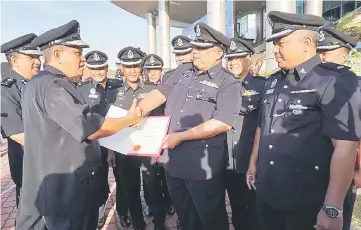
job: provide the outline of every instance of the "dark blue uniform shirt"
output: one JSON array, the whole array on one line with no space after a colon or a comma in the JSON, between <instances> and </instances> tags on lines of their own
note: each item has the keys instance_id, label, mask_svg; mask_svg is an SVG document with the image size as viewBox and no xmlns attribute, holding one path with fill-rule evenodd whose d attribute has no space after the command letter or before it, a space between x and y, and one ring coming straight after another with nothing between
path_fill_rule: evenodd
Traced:
<instances>
[{"instance_id":1,"label":"dark blue uniform shirt","mask_svg":"<svg viewBox=\"0 0 361 230\"><path fill-rule=\"evenodd\" d=\"M165 115L171 116L171 119L168 133L181 132L199 125L211 119L215 119L234 127L240 110L240 82L235 79L232 74L225 70L220 63L211 68L207 71L201 73L190 63L180 65L166 81L160 84L157 88L167 99L165 111ZM185 141L173 149L168 149L164 150L161 160L164 164L166 170L171 176L184 179L201 180L209 179L216 175L218 175L225 169L227 156L226 145L226 132L213 137L199 140Z\"/></svg>"},{"instance_id":2,"label":"dark blue uniform shirt","mask_svg":"<svg viewBox=\"0 0 361 230\"><path fill-rule=\"evenodd\" d=\"M361 125L359 111L361 101L360 92L355 75L345 67L330 63L321 63L319 56L317 55L288 72L279 71L268 78L264 91L260 117L261 134L257 170L257 196L260 201L270 204L274 208L286 210L297 209L319 209L323 203L329 182L330 168L330 163L334 149L331 139L356 141L360 140Z\"/></svg>"},{"instance_id":3,"label":"dark blue uniform shirt","mask_svg":"<svg viewBox=\"0 0 361 230\"><path fill-rule=\"evenodd\" d=\"M241 105L241 109L237 118L234 129L229 131L227 134L227 140L229 157L229 164L227 169L234 170L238 173L246 173L248 168L251 153L253 148L254 138L258 122L258 118L259 108L261 104L262 100L262 95L265 82L265 78L258 76L253 76L250 72L241 82L240 92L242 100Z\"/></svg>"},{"instance_id":4,"label":"dark blue uniform shirt","mask_svg":"<svg viewBox=\"0 0 361 230\"><path fill-rule=\"evenodd\" d=\"M75 86L62 72L51 66L45 66L43 71L29 81L23 95L22 105L25 136L23 179L23 184L21 202L21 213L27 215L37 213L43 216L67 217L84 214L104 203L107 197L107 193L101 175L102 166L100 152L100 147L98 141L91 141L86 138L100 129L104 120L102 116L92 112Z\"/></svg>"}]
</instances>

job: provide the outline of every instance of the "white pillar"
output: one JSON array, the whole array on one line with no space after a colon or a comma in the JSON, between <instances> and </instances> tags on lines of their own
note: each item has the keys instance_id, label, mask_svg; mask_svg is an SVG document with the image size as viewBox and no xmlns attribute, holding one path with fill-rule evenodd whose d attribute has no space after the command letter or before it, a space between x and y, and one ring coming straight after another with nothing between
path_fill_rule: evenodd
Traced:
<instances>
[{"instance_id":1,"label":"white pillar","mask_svg":"<svg viewBox=\"0 0 361 230\"><path fill-rule=\"evenodd\" d=\"M319 16L322 16L323 1L321 0L309 0L305 1L305 9L304 13L307 14L311 14Z\"/></svg>"},{"instance_id":2,"label":"white pillar","mask_svg":"<svg viewBox=\"0 0 361 230\"><path fill-rule=\"evenodd\" d=\"M272 1L267 0L266 3L266 16L267 18L269 12L272 11L281 11L291 13L296 13L296 6L292 1L286 0L281 0L277 1L271 0ZM274 46L272 42L268 42L267 44L266 42L266 51L265 64L266 64L265 68L267 71L271 71L275 70L278 66L275 60L275 58L273 52ZM270 36L272 33L272 29L268 22L266 25L266 38Z\"/></svg>"},{"instance_id":3,"label":"white pillar","mask_svg":"<svg viewBox=\"0 0 361 230\"><path fill-rule=\"evenodd\" d=\"M163 0L158 0L158 9L159 21L160 49L160 55L164 62L164 68L166 69L171 67L171 60L170 39L170 28L169 7L169 1Z\"/></svg>"},{"instance_id":4,"label":"white pillar","mask_svg":"<svg viewBox=\"0 0 361 230\"><path fill-rule=\"evenodd\" d=\"M156 39L156 23L155 14L153 13L147 13L146 15L147 27L147 31L148 49L148 53L150 53L157 54Z\"/></svg>"},{"instance_id":5,"label":"white pillar","mask_svg":"<svg viewBox=\"0 0 361 230\"><path fill-rule=\"evenodd\" d=\"M257 10L256 15L256 42L264 40L263 39L263 29L264 31L263 24L263 19L264 21L263 16L264 8L260 8L262 9Z\"/></svg>"},{"instance_id":6,"label":"white pillar","mask_svg":"<svg viewBox=\"0 0 361 230\"><path fill-rule=\"evenodd\" d=\"M207 0L207 24L211 27L219 31L224 34L225 34L226 30L226 11L225 0Z\"/></svg>"}]
</instances>

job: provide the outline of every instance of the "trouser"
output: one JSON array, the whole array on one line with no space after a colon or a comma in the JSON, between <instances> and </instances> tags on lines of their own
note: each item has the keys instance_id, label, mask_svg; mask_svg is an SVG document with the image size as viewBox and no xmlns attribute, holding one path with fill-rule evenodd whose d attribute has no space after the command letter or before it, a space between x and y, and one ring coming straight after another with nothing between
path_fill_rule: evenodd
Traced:
<instances>
[{"instance_id":1,"label":"trouser","mask_svg":"<svg viewBox=\"0 0 361 230\"><path fill-rule=\"evenodd\" d=\"M165 216L166 216L164 208L164 200L161 187L161 182L158 174L160 167L157 163L151 165L151 158L142 158L142 162L144 166L144 171L142 168L142 173L144 185L144 193L148 195L148 204L152 212L153 218L153 223L158 226L164 225L165 221Z\"/></svg>"},{"instance_id":2,"label":"trouser","mask_svg":"<svg viewBox=\"0 0 361 230\"><path fill-rule=\"evenodd\" d=\"M44 216L43 219L48 229L49 230L95 230L97 229L98 211L99 210L95 209L83 215L76 216L72 217L52 217Z\"/></svg>"},{"instance_id":3,"label":"trouser","mask_svg":"<svg viewBox=\"0 0 361 230\"><path fill-rule=\"evenodd\" d=\"M107 162L108 151L109 150L101 146L101 154L103 170L103 174L104 178L103 177L104 185L105 187L106 185L109 194L110 191L109 189L108 178L109 166ZM100 208L99 206L98 221L99 221L104 217L105 213L106 205L107 201L105 201L105 202Z\"/></svg>"},{"instance_id":4,"label":"trouser","mask_svg":"<svg viewBox=\"0 0 361 230\"><path fill-rule=\"evenodd\" d=\"M344 202L343 211L343 230L349 230L351 226L351 222L352 218L353 210L356 198L356 190L353 185L352 185L348 191L345 198Z\"/></svg>"},{"instance_id":5,"label":"trouser","mask_svg":"<svg viewBox=\"0 0 361 230\"><path fill-rule=\"evenodd\" d=\"M16 186L16 204L18 208L19 203L20 191L22 184L22 176L23 156L23 149L21 145L13 140L9 138L8 139L8 155L9 165L11 177L13 181Z\"/></svg>"},{"instance_id":6,"label":"trouser","mask_svg":"<svg viewBox=\"0 0 361 230\"><path fill-rule=\"evenodd\" d=\"M313 230L317 220L317 215L319 211L315 209L290 211L275 209L269 205L265 203L258 203L257 206L258 211L260 223L262 223L259 230Z\"/></svg>"},{"instance_id":7,"label":"trouser","mask_svg":"<svg viewBox=\"0 0 361 230\"><path fill-rule=\"evenodd\" d=\"M257 214L255 208L255 194L254 190L250 191L247 186L246 181L246 175L237 173L233 170L227 170L225 173L225 185L228 195L232 211L232 223L235 229L236 230L253 230L257 229L258 222L257 221Z\"/></svg>"},{"instance_id":8,"label":"trouser","mask_svg":"<svg viewBox=\"0 0 361 230\"><path fill-rule=\"evenodd\" d=\"M116 153L116 166L114 172L115 177L117 185L117 190L116 201L117 211L120 216L126 215L129 208L133 226L137 228L143 228L146 224L143 217L141 200L140 195L141 186L140 179L140 170L138 166L136 157L128 156ZM118 194L118 185L122 186L124 193L120 190Z\"/></svg>"},{"instance_id":9,"label":"trouser","mask_svg":"<svg viewBox=\"0 0 361 230\"><path fill-rule=\"evenodd\" d=\"M20 214L21 206L21 204L20 203L16 214L16 225L15 229L18 230L47 230L45 223L43 219L40 215L26 215Z\"/></svg>"},{"instance_id":10,"label":"trouser","mask_svg":"<svg viewBox=\"0 0 361 230\"><path fill-rule=\"evenodd\" d=\"M163 196L163 202L165 207L168 207L173 204L172 203L171 196L170 196L167 184L165 177L165 172L163 167L160 167L159 170L159 177L161 185L161 189Z\"/></svg>"},{"instance_id":11,"label":"trouser","mask_svg":"<svg viewBox=\"0 0 361 230\"><path fill-rule=\"evenodd\" d=\"M226 212L224 196L225 198L224 180L223 175L220 175L208 180L187 180L173 177L166 173L166 179L173 204L179 217L182 230L228 230L229 228L228 217Z\"/></svg>"}]
</instances>

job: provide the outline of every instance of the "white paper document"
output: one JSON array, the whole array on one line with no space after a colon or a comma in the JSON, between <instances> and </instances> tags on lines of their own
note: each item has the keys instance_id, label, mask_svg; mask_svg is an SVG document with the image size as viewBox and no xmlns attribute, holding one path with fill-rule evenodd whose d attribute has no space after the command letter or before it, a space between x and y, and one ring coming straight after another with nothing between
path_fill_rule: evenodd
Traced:
<instances>
[{"instance_id":1,"label":"white paper document","mask_svg":"<svg viewBox=\"0 0 361 230\"><path fill-rule=\"evenodd\" d=\"M127 155L150 156L158 157L162 149L162 142L167 133L170 119L170 117L164 116L154 116L145 118L140 127L134 128L126 128L111 136L99 139L100 145L107 148L120 153ZM111 106L107 114L106 118L117 118L126 116L128 111L115 106Z\"/></svg>"}]
</instances>

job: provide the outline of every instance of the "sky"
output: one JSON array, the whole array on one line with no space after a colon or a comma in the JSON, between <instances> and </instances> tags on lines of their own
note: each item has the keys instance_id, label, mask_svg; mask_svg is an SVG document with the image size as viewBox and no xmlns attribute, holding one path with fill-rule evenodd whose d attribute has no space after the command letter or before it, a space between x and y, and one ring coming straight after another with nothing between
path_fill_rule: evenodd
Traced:
<instances>
[{"instance_id":1,"label":"sky","mask_svg":"<svg viewBox=\"0 0 361 230\"><path fill-rule=\"evenodd\" d=\"M83 51L84 55L91 50L99 50L107 54L110 69L115 69L115 62L118 61L117 54L124 47L129 46L140 47L143 51L148 52L147 41L146 20L121 9L109 1L105 0L93 1L28 1L6 0L0 0L1 16L1 29L0 44L4 43L28 33L34 33L38 35L51 29L62 25L74 19L80 23L81 38L91 46ZM177 28L170 28L170 39L181 33L181 29ZM172 67L175 67L174 55L172 55ZM1 61L6 61L4 54L1 54Z\"/></svg>"}]
</instances>

